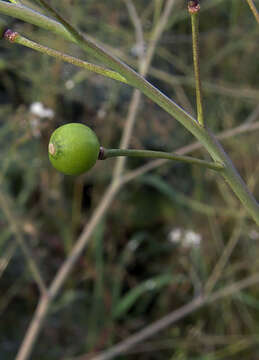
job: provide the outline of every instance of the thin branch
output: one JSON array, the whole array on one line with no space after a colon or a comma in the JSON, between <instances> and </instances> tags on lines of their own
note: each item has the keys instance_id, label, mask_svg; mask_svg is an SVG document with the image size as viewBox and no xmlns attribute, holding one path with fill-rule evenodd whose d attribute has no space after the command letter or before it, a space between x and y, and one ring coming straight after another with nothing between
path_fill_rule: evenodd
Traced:
<instances>
[{"instance_id":1,"label":"thin branch","mask_svg":"<svg viewBox=\"0 0 259 360\"><path fill-rule=\"evenodd\" d=\"M11 259L15 253L17 249L18 245L16 242L13 242L8 248L5 253L6 254L2 254L0 258L0 278L1 278Z\"/></svg>"},{"instance_id":2,"label":"thin branch","mask_svg":"<svg viewBox=\"0 0 259 360\"><path fill-rule=\"evenodd\" d=\"M120 148L124 149L128 147L133 130L135 124L142 95L139 90L135 89L133 92L130 103L128 108L128 112L123 131L120 142ZM131 0L124 0L129 13L130 18L132 21L135 28L136 42L140 49L138 56L139 71L141 71L143 65L146 60L144 55L144 39L142 25L137 13L135 6ZM118 158L114 167L113 174L113 179L114 181L121 176L125 166L126 160L125 158Z\"/></svg>"},{"instance_id":3,"label":"thin branch","mask_svg":"<svg viewBox=\"0 0 259 360\"><path fill-rule=\"evenodd\" d=\"M199 0L190 0L188 4L188 9L191 17L192 31L192 39L193 57L194 69L196 88L196 94L197 114L197 118L200 125L204 126L203 106L202 101L202 91L200 71L200 62L199 39L199 13L200 9Z\"/></svg>"},{"instance_id":4,"label":"thin branch","mask_svg":"<svg viewBox=\"0 0 259 360\"><path fill-rule=\"evenodd\" d=\"M108 69L79 59L50 48L37 43L26 38L22 36L18 33L11 30L7 30L2 36L11 43L14 43L22 45L47 55L69 63L78 67L80 67L92 72L94 72L105 77L107 77L127 84L129 82L125 78L116 72Z\"/></svg>"},{"instance_id":5,"label":"thin branch","mask_svg":"<svg viewBox=\"0 0 259 360\"><path fill-rule=\"evenodd\" d=\"M166 159L171 160L188 163L188 164L197 165L218 171L222 171L224 169L224 165L220 163L216 162L210 162L196 158L192 157L178 155L176 154L159 151L150 150L122 149L103 149L103 154L101 160L104 160L109 158L121 156L128 157L152 158Z\"/></svg>"},{"instance_id":6,"label":"thin branch","mask_svg":"<svg viewBox=\"0 0 259 360\"><path fill-rule=\"evenodd\" d=\"M206 283L204 288L204 292L209 295L215 287L223 271L227 264L229 259L238 243L239 240L242 233L244 222L245 217L244 208L239 209L240 217L237 221L232 234L220 257ZM250 182L250 188L255 188L256 179L253 175ZM259 166L254 169L256 174Z\"/></svg>"},{"instance_id":7,"label":"thin branch","mask_svg":"<svg viewBox=\"0 0 259 360\"><path fill-rule=\"evenodd\" d=\"M140 91L136 89L135 89L131 98L130 105L129 103L128 111L124 127L120 142L120 148L125 149L128 147L136 120L142 95ZM125 166L126 160L126 158L118 158L115 165L113 172L113 178L114 180L120 177L123 172Z\"/></svg>"},{"instance_id":8,"label":"thin branch","mask_svg":"<svg viewBox=\"0 0 259 360\"><path fill-rule=\"evenodd\" d=\"M121 182L118 180L109 185L104 194L101 201L94 211L89 221L85 226L81 234L67 259L64 261L53 280L48 290L48 296L41 296L35 313L34 314L29 327L26 333L15 360L27 360L31 353L40 331L45 320L50 306L52 302L55 298L63 285L68 275L71 271L78 258L87 245L94 230L101 220L104 215L108 210L113 200L121 186Z\"/></svg>"},{"instance_id":9,"label":"thin branch","mask_svg":"<svg viewBox=\"0 0 259 360\"><path fill-rule=\"evenodd\" d=\"M242 218L237 221L233 233L224 249L222 254L220 258L216 264L205 286L205 293L207 294L211 293L220 278L220 276L222 273L231 255L239 240L243 225L244 225L244 219Z\"/></svg>"},{"instance_id":10,"label":"thin branch","mask_svg":"<svg viewBox=\"0 0 259 360\"><path fill-rule=\"evenodd\" d=\"M131 0L125 0L126 4L127 4L129 9L129 13L136 30L136 37L137 41L140 41L140 45L143 51L139 54L139 70L141 75L145 77L149 70L158 42L166 26L169 17L173 7L175 3L175 0L168 0L161 16L158 20L154 29L151 36L150 41L148 45L146 54L144 54L144 48L143 31L141 28L141 23L136 11L135 7ZM136 118L141 99L141 94L138 90L134 90L127 117L124 129L120 143L120 148L125 149L129 146L129 144ZM117 161L114 170L113 178L119 177L122 173L125 165L126 159L122 158Z\"/></svg>"},{"instance_id":11,"label":"thin branch","mask_svg":"<svg viewBox=\"0 0 259 360\"><path fill-rule=\"evenodd\" d=\"M253 0L246 0L256 20L259 26L259 13L255 5Z\"/></svg>"},{"instance_id":12,"label":"thin branch","mask_svg":"<svg viewBox=\"0 0 259 360\"><path fill-rule=\"evenodd\" d=\"M16 360L27 360L29 357L31 353L34 344L36 340L40 330L43 322L46 317L49 308L50 302L49 296L43 295L40 299L36 309L34 313L33 319L30 324L23 342L15 359Z\"/></svg>"},{"instance_id":13,"label":"thin branch","mask_svg":"<svg viewBox=\"0 0 259 360\"><path fill-rule=\"evenodd\" d=\"M167 163L169 161L160 159L159 160L155 160L138 168L128 172L124 175L122 181L126 183L134 179ZM229 138L258 130L259 130L259 122L250 123L245 123L235 128L224 131L216 136L220 141ZM202 146L199 142L195 142L188 145L186 145L176 150L175 149L175 154L182 155L191 153L202 148ZM254 120L253 112L251 116Z\"/></svg>"},{"instance_id":14,"label":"thin branch","mask_svg":"<svg viewBox=\"0 0 259 360\"><path fill-rule=\"evenodd\" d=\"M204 305L206 298L199 296L187 304L181 307L167 315L159 320L154 322L135 334L130 336L125 340L112 347L108 350L103 352L98 355L91 358L91 360L106 360L113 359L117 356L124 353L130 349L134 346L151 337L155 335L172 324L181 319L192 313L203 305ZM78 360L83 360L86 356L78 358Z\"/></svg>"},{"instance_id":15,"label":"thin branch","mask_svg":"<svg viewBox=\"0 0 259 360\"><path fill-rule=\"evenodd\" d=\"M35 261L33 256L24 239L20 228L19 227L18 222L15 218L13 213L11 211L8 199L6 197L1 191L0 193L0 205L7 220L14 235L16 240L20 247L23 253L27 263L29 267L33 277L38 286L39 290L41 294L46 294L47 290L46 286L41 274L38 266Z\"/></svg>"},{"instance_id":16,"label":"thin branch","mask_svg":"<svg viewBox=\"0 0 259 360\"><path fill-rule=\"evenodd\" d=\"M139 50L138 49L137 57L138 55L140 73L141 73L142 63L145 62L144 57L145 50L144 48L145 46L144 37L142 25L134 4L131 0L123 0L127 8L129 15L130 18L133 24L135 29L136 43L137 46Z\"/></svg>"}]
</instances>

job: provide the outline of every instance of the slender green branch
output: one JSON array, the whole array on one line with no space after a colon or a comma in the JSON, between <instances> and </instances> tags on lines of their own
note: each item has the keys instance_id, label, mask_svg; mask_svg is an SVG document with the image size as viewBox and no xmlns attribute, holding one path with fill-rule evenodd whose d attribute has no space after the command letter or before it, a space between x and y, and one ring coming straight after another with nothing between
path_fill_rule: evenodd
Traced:
<instances>
[{"instance_id":1,"label":"slender green branch","mask_svg":"<svg viewBox=\"0 0 259 360\"><path fill-rule=\"evenodd\" d=\"M165 152L159 151L147 150L125 149L107 149L101 148L101 155L100 159L102 160L114 157L123 156L130 157L153 158L165 159L188 163L194 165L199 165L211 169L218 171L222 171L225 166L220 163L214 162L210 162L195 158L187 156L183 156Z\"/></svg>"},{"instance_id":2,"label":"slender green branch","mask_svg":"<svg viewBox=\"0 0 259 360\"><path fill-rule=\"evenodd\" d=\"M189 1L188 8L189 12L191 16L192 32L192 40L193 54L194 72L195 76L196 94L197 115L197 119L200 125L204 126L203 106L202 101L202 89L200 73L199 52L199 14L200 6L198 0L194 1Z\"/></svg>"},{"instance_id":3,"label":"slender green branch","mask_svg":"<svg viewBox=\"0 0 259 360\"><path fill-rule=\"evenodd\" d=\"M17 4L12 3L12 4L5 2L1 0L0 3L0 13L19 19L32 24L40 27L46 30L48 30L61 36L70 41L75 42L74 38L70 34L64 27L63 25L52 19L42 14L23 5Z\"/></svg>"},{"instance_id":4,"label":"slender green branch","mask_svg":"<svg viewBox=\"0 0 259 360\"><path fill-rule=\"evenodd\" d=\"M103 62L107 66L119 73L128 80L129 84L138 89L167 112L175 118L184 126L196 137L212 156L213 160L224 164L225 168L221 172L221 174L243 204L258 225L259 223L259 205L256 200L247 188L244 182L233 165L230 159L224 151L222 147L210 131L199 125L197 121L180 107L141 76L125 64L89 39L89 37L84 36L65 21L63 19L61 24L26 7L0 1L0 13L13 16L46 29L52 31L77 44L87 52Z\"/></svg>"},{"instance_id":5,"label":"slender green branch","mask_svg":"<svg viewBox=\"0 0 259 360\"><path fill-rule=\"evenodd\" d=\"M255 5L253 0L246 0L256 20L259 25L259 13Z\"/></svg>"},{"instance_id":6,"label":"slender green branch","mask_svg":"<svg viewBox=\"0 0 259 360\"><path fill-rule=\"evenodd\" d=\"M100 66L87 62L81 60L72 56L63 53L53 49L47 47L32 41L22 36L18 33L11 30L7 30L4 34L4 38L12 43L19 44L40 52L58 59L69 63L104 76L124 83L128 83L126 79L118 73Z\"/></svg>"},{"instance_id":7,"label":"slender green branch","mask_svg":"<svg viewBox=\"0 0 259 360\"><path fill-rule=\"evenodd\" d=\"M165 108L170 109L170 113L184 125L190 131L194 134L198 132L199 127L197 121L188 114L180 107L141 76L127 65L114 56L109 53L80 32L60 15L44 0L35 0L39 3L53 15L55 16L57 20L61 23L73 39L80 47L93 56L124 76L132 86L137 88L149 97L156 103Z\"/></svg>"}]
</instances>

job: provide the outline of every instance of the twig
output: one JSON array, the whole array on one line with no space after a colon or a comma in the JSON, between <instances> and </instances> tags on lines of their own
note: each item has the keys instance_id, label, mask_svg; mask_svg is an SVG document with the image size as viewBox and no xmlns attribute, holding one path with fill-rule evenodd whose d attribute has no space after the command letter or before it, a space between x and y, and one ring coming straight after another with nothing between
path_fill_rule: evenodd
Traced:
<instances>
[{"instance_id":1,"label":"twig","mask_svg":"<svg viewBox=\"0 0 259 360\"><path fill-rule=\"evenodd\" d=\"M146 55L144 52L144 44L143 33L141 23L136 11L136 10L132 1L125 0L129 10L129 14L132 21L135 26L136 38L140 45L142 50L139 56L139 70L141 75L144 76L148 73L154 54L156 47L161 36L166 26L169 17L173 7L175 3L175 0L168 0L166 4L163 12L161 16L158 20L156 24L155 28L152 33L150 41L147 48ZM125 149L128 147L132 133L141 99L141 94L139 90L134 90L129 109L124 130L122 136L120 143L120 148ZM125 158L120 158L115 165L113 177L114 179L122 175L126 160Z\"/></svg>"},{"instance_id":2,"label":"twig","mask_svg":"<svg viewBox=\"0 0 259 360\"><path fill-rule=\"evenodd\" d=\"M120 148L125 149L128 147L133 130L141 100L141 92L136 89L133 92L129 106L124 128L121 138L120 143ZM144 37L143 32L142 25L137 13L135 6L131 0L124 0L127 7L130 18L135 28L136 42L139 46L140 50L138 57L139 70L141 71L144 61L145 63L144 48ZM116 162L113 172L113 181L120 177L125 167L126 159L122 158L118 158Z\"/></svg>"},{"instance_id":3,"label":"twig","mask_svg":"<svg viewBox=\"0 0 259 360\"><path fill-rule=\"evenodd\" d=\"M28 359L31 353L49 309L50 305L57 295L78 258L89 241L93 231L99 223L105 213L109 208L115 196L119 190L121 185L120 181L116 181L116 183L111 184L107 189L101 201L94 211L91 218L84 228L80 236L72 250L69 256L62 265L54 278L48 290L48 296L41 296L38 305L24 339L16 356L16 360L24 360Z\"/></svg>"},{"instance_id":4,"label":"twig","mask_svg":"<svg viewBox=\"0 0 259 360\"><path fill-rule=\"evenodd\" d=\"M259 26L259 13L255 5L253 0L246 0L256 20Z\"/></svg>"},{"instance_id":5,"label":"twig","mask_svg":"<svg viewBox=\"0 0 259 360\"><path fill-rule=\"evenodd\" d=\"M131 19L135 29L136 43L136 44L138 48L139 49L137 54L139 62L139 68L141 74L141 69L142 65L145 61L144 56L145 51L144 46L145 48L144 36L141 21L136 10L134 3L130 0L123 0L128 10L129 15Z\"/></svg>"},{"instance_id":6,"label":"twig","mask_svg":"<svg viewBox=\"0 0 259 360\"><path fill-rule=\"evenodd\" d=\"M190 164L197 165L218 171L224 170L224 165L220 163L216 162L211 162L192 157L183 156L176 154L159 151L150 150L122 149L106 149L102 148L102 155L101 160L108 159L108 158L124 156L125 157L129 157L152 158L156 158L172 160L176 161L183 162Z\"/></svg>"},{"instance_id":7,"label":"twig","mask_svg":"<svg viewBox=\"0 0 259 360\"><path fill-rule=\"evenodd\" d=\"M235 225L233 233L228 242L220 258L216 264L205 286L205 293L208 294L213 290L219 279L231 255L239 240L242 229L242 227L244 223L244 219L239 219L236 226Z\"/></svg>"},{"instance_id":8,"label":"twig","mask_svg":"<svg viewBox=\"0 0 259 360\"><path fill-rule=\"evenodd\" d=\"M128 172L124 175L122 181L126 183L134 179L167 163L169 161L160 159L158 160L154 160L138 168ZM246 123L245 123L235 128L224 131L216 136L218 139L222 140L230 138L239 135L259 130L259 122L251 123ZM182 147L176 150L175 149L175 154L183 155L185 154L189 154L193 152L202 148L202 146L199 142L195 142L188 145ZM251 116L252 118L252 113Z\"/></svg>"},{"instance_id":9,"label":"twig","mask_svg":"<svg viewBox=\"0 0 259 360\"><path fill-rule=\"evenodd\" d=\"M242 231L244 223L244 210L242 207L239 211L241 216L240 217L237 221L232 234L220 257L206 283L204 289L204 291L207 295L210 294L216 285L229 259L235 248L238 243L240 236L242 233ZM253 175L250 182L249 187L253 189L255 185L255 178ZM255 168L255 173L257 172ZM257 169L258 171L258 166Z\"/></svg>"},{"instance_id":10,"label":"twig","mask_svg":"<svg viewBox=\"0 0 259 360\"><path fill-rule=\"evenodd\" d=\"M0 278L1 278L11 259L17 249L18 244L14 242L14 243L11 244L6 251L6 253L2 255L1 254L0 261Z\"/></svg>"},{"instance_id":11,"label":"twig","mask_svg":"<svg viewBox=\"0 0 259 360\"><path fill-rule=\"evenodd\" d=\"M41 294L46 294L47 290L46 286L39 269L32 255L30 250L27 245L24 238L23 239L22 233L14 216L10 209L9 202L2 192L0 192L0 204L4 214L16 239L24 255L30 269L33 277L38 286L39 289Z\"/></svg>"},{"instance_id":12,"label":"twig","mask_svg":"<svg viewBox=\"0 0 259 360\"><path fill-rule=\"evenodd\" d=\"M116 72L103 67L98 65L93 64L63 53L32 41L22 36L17 32L13 31L9 29L4 32L3 37L11 43L14 43L22 45L42 53L47 55L69 63L87 70L112 79L128 84L128 81L122 76Z\"/></svg>"}]
</instances>

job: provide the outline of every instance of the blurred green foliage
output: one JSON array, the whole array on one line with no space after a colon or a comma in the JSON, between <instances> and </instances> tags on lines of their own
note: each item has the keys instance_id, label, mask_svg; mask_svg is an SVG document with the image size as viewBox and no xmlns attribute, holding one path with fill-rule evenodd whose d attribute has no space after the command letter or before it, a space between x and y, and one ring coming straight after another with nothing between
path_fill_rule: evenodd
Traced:
<instances>
[{"instance_id":1,"label":"blurred green foliage","mask_svg":"<svg viewBox=\"0 0 259 360\"><path fill-rule=\"evenodd\" d=\"M217 288L239 280L258 270L259 233L230 191L213 172L183 164L167 164L153 172L130 183L120 192L102 223L96 230L90 245L80 259L61 294L53 306L33 355L33 359L67 359L80 354L104 349L191 300L207 281L225 246L231 237L238 236L238 242L217 284ZM65 177L55 171L48 162L47 147L50 134L59 125L71 122L83 122L94 129L104 147L118 147L132 91L131 88L60 62L18 46L1 41L0 46L0 222L1 229L0 238L0 360L13 359L25 332L38 300L38 290L16 241L12 223L17 225L29 245L45 279L49 283L68 254L95 206L102 200L102 196L112 174L114 160L103 161L82 177ZM200 20L201 36L201 72L204 82L205 122L216 132L233 128L247 121L258 105L259 92L258 83L259 64L258 37L259 29L244 0L220 1L203 0ZM192 314L135 349L134 355L126 355L120 358L189 360L207 359L254 359L258 357L259 292L257 286L230 298L225 298ZM195 112L190 24L183 0L177 0L166 30L159 44L148 78L152 82L188 111ZM52 3L79 28L120 56L132 66L137 67L135 34L124 3L118 0L56 1ZM143 98L131 143L132 147L170 151L192 142L192 138L180 125L147 99ZM259 193L258 184L258 134L254 132L229 139L224 144L235 164L257 197ZM37 41L84 59L85 55L75 46L54 35L11 18L12 28ZM134 3L141 18L146 42L150 40L152 24L156 19L154 8L155 1L138 0ZM54 111L54 117L38 117L30 109L35 101ZM188 232L200 236L200 243L184 243L184 237ZM134 169L147 161L132 159L127 162L128 167ZM5 216L6 209L12 213L12 221ZM176 234L181 234L179 243Z\"/></svg>"}]
</instances>

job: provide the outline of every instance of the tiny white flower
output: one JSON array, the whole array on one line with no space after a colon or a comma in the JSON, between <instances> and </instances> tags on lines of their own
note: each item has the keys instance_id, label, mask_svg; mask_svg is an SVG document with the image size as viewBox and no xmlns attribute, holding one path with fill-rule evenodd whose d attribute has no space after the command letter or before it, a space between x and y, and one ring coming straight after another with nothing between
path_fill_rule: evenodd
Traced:
<instances>
[{"instance_id":1,"label":"tiny white flower","mask_svg":"<svg viewBox=\"0 0 259 360\"><path fill-rule=\"evenodd\" d=\"M183 230L179 228L175 228L177 229L174 229L170 232L168 237L170 242L175 243L179 243L181 239L183 234Z\"/></svg>"},{"instance_id":2,"label":"tiny white flower","mask_svg":"<svg viewBox=\"0 0 259 360\"><path fill-rule=\"evenodd\" d=\"M168 240L172 243L177 244L179 244L184 247L196 247L200 245L202 238L200 234L195 232L191 230L186 230L179 228L175 228L170 232L168 236Z\"/></svg>"},{"instance_id":3,"label":"tiny white flower","mask_svg":"<svg viewBox=\"0 0 259 360\"><path fill-rule=\"evenodd\" d=\"M185 232L183 240L183 246L188 247L197 247L199 246L202 239L201 235L190 230Z\"/></svg>"},{"instance_id":4,"label":"tiny white flower","mask_svg":"<svg viewBox=\"0 0 259 360\"><path fill-rule=\"evenodd\" d=\"M48 118L50 119L54 117L54 111L51 109L43 107L45 106L40 102L35 102L30 105L30 112L34 115L38 116L40 118Z\"/></svg>"},{"instance_id":5,"label":"tiny white flower","mask_svg":"<svg viewBox=\"0 0 259 360\"><path fill-rule=\"evenodd\" d=\"M66 80L65 87L69 90L70 90L74 88L75 84L73 80L68 80L67 82Z\"/></svg>"}]
</instances>

